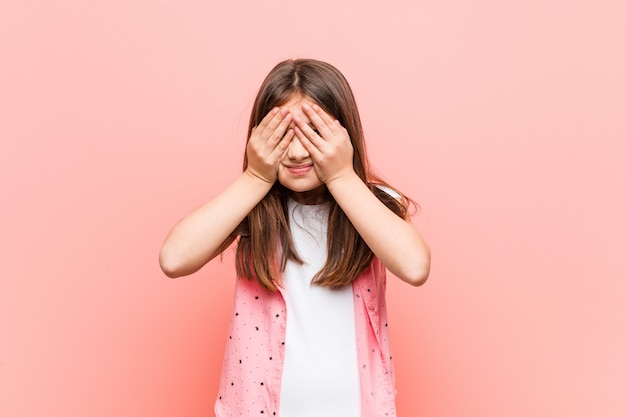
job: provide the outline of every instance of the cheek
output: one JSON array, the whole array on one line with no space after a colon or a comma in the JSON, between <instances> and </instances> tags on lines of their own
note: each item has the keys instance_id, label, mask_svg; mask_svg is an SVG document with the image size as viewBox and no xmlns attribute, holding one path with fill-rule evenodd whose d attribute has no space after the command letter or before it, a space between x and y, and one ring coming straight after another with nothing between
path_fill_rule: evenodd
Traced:
<instances>
[{"instance_id":1,"label":"cheek","mask_svg":"<svg viewBox=\"0 0 626 417\"><path fill-rule=\"evenodd\" d=\"M279 164L278 170L278 174L277 176L278 182L284 185L284 181L287 173L286 170L286 168L281 164Z\"/></svg>"}]
</instances>

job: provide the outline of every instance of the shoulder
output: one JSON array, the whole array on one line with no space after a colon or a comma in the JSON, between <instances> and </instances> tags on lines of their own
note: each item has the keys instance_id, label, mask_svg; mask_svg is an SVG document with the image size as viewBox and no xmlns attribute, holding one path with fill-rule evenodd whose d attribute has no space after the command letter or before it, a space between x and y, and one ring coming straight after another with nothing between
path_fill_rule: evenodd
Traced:
<instances>
[{"instance_id":1,"label":"shoulder","mask_svg":"<svg viewBox=\"0 0 626 417\"><path fill-rule=\"evenodd\" d=\"M408 218L408 213L411 205L414 204L413 201L395 188L383 182L370 182L370 188L375 196L385 205L401 218L406 219Z\"/></svg>"},{"instance_id":2,"label":"shoulder","mask_svg":"<svg viewBox=\"0 0 626 417\"><path fill-rule=\"evenodd\" d=\"M401 199L402 197L400 193L394 189L389 186L381 184L374 184L375 187L380 190L385 192L388 195L396 199Z\"/></svg>"}]
</instances>

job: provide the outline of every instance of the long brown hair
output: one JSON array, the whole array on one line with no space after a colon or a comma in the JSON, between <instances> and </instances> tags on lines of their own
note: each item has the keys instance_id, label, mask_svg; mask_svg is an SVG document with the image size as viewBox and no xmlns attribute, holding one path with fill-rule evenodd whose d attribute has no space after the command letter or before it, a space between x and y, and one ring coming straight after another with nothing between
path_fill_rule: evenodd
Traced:
<instances>
[{"instance_id":1,"label":"long brown hair","mask_svg":"<svg viewBox=\"0 0 626 417\"><path fill-rule=\"evenodd\" d=\"M337 119L348 132L354 149L353 164L355 172L379 199L396 214L404 219L408 217L408 208L412 201L399 193L400 198L394 198L387 192L380 189L379 185L390 187L371 171L367 158L362 126L354 96L346 79L335 67L327 63L311 59L285 60L274 67L262 83L253 106L248 129L248 140L252 131L273 108L284 104L294 95L309 97L329 114ZM268 290L275 291L281 283L281 275L289 259L302 263L292 240L289 225L287 205L288 191L277 181L266 196L251 211L235 232L239 237L236 255L236 266L238 275L250 279L255 279ZM314 277L312 282L317 285L338 288L349 284L370 265L374 255L334 199L330 195L327 244L328 254L326 263ZM243 170L247 168L247 155L243 162Z\"/></svg>"}]
</instances>

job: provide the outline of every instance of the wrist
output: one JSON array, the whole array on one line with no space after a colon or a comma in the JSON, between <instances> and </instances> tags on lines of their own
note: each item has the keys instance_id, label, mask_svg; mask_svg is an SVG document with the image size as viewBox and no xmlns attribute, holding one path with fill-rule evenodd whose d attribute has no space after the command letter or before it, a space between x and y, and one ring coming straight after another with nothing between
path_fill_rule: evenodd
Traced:
<instances>
[{"instance_id":1,"label":"wrist","mask_svg":"<svg viewBox=\"0 0 626 417\"><path fill-rule=\"evenodd\" d=\"M333 190L339 190L346 187L346 186L350 187L356 184L363 184L363 182L358 176L354 170L351 170L336 176L325 183L330 192L333 193Z\"/></svg>"},{"instance_id":2,"label":"wrist","mask_svg":"<svg viewBox=\"0 0 626 417\"><path fill-rule=\"evenodd\" d=\"M257 181L261 183L270 187L273 185L276 180L275 178L268 178L260 173L250 169L251 168L246 168L246 170L244 170L243 175L247 175L246 176L254 181Z\"/></svg>"}]
</instances>

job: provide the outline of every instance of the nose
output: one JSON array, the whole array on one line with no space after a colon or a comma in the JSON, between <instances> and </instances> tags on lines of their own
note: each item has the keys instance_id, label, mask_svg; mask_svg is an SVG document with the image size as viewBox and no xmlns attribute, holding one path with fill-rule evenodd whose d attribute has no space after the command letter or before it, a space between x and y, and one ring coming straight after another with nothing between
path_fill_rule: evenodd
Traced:
<instances>
[{"instance_id":1,"label":"nose","mask_svg":"<svg viewBox=\"0 0 626 417\"><path fill-rule=\"evenodd\" d=\"M306 160L310 155L308 151L304 147L298 138L294 137L291 141L288 147L286 157L287 155L288 160L297 163Z\"/></svg>"}]
</instances>

